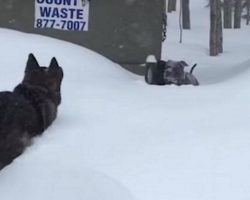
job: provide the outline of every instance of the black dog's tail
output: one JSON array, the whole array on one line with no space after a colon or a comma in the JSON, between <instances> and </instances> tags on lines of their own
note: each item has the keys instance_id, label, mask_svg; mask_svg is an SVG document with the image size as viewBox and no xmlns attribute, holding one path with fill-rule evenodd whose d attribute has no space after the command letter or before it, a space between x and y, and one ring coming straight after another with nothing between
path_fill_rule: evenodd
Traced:
<instances>
[{"instance_id":1,"label":"black dog's tail","mask_svg":"<svg viewBox=\"0 0 250 200\"><path fill-rule=\"evenodd\" d=\"M190 71L190 75L191 73L192 75L193 71L197 65L197 63L193 65Z\"/></svg>"}]
</instances>

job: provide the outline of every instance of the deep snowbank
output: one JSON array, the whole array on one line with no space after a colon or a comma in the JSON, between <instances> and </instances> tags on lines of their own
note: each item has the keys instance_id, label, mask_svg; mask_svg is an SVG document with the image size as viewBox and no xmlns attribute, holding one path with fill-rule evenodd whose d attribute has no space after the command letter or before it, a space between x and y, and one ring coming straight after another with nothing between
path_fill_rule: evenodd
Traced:
<instances>
[{"instance_id":1,"label":"deep snowbank","mask_svg":"<svg viewBox=\"0 0 250 200\"><path fill-rule=\"evenodd\" d=\"M59 114L58 119L55 123L41 138L37 138L34 143L22 156L15 160L13 164L7 167L1 172L0 179L0 189L1 199L7 200L26 199L86 199L91 200L100 199L107 200L118 199L131 200L133 198L128 189L118 181L96 170L88 168L81 159L81 154L87 153L81 151L81 144L76 144L77 140L77 134L84 134L85 130L78 126L83 123L83 128L86 124L85 119L90 116L79 114L86 112L84 110L80 111L82 106L91 101L89 96L84 95L85 90L90 86L89 92L94 92L93 88L114 86L118 83L127 81L136 77L105 58L94 53L86 49L50 38L1 29L0 34L0 42L2 45L0 51L3 56L0 62L1 68L1 90L10 90L22 80L26 61L29 53L33 52L36 56L40 64L45 66L49 64L51 57L56 56L64 70L65 76L63 83L63 104L59 109ZM57 144L52 142L55 138L59 139ZM70 141L68 145L63 144L64 140ZM75 146L79 155L74 155ZM96 100L100 100L101 96L98 96ZM67 109L71 111L67 113Z\"/></svg>"},{"instance_id":2,"label":"deep snowbank","mask_svg":"<svg viewBox=\"0 0 250 200\"><path fill-rule=\"evenodd\" d=\"M248 155L250 150L250 109L248 105L250 101L249 85L250 69L249 55L250 45L242 39L249 37L249 28L238 31L243 36L238 40L238 35L229 31L225 35L225 53L215 59L207 56L206 16L202 17L206 11L198 0L192 4L195 17L193 30L185 33L184 43L180 45L176 41L177 25L170 23L169 37L163 52L165 58L188 60L190 64L198 62L199 66L195 74L201 83L199 87L187 86L183 87L169 86L158 87L146 85L143 78L131 74L99 55L86 49L64 42L39 36L26 34L0 29L0 52L3 56L0 61L0 90L10 90L21 81L28 53L33 52L37 57L40 64L47 65L52 56L56 56L65 73L62 90L63 95L58 117L54 124L41 137L36 139L31 147L11 165L0 172L0 193L3 200L25 199L29 200L56 199L121 200L162 200L169 199L201 200L214 199L241 200L249 198L250 172Z\"/></svg>"}]
</instances>

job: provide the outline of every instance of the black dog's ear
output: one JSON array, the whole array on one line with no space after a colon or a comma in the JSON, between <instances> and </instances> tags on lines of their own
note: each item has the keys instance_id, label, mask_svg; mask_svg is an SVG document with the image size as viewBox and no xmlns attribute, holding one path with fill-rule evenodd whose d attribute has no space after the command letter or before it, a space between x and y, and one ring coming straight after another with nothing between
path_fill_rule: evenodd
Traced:
<instances>
[{"instance_id":1,"label":"black dog's ear","mask_svg":"<svg viewBox=\"0 0 250 200\"><path fill-rule=\"evenodd\" d=\"M32 70L40 67L35 57L31 52L28 57L27 64L26 65L25 72L30 71Z\"/></svg>"},{"instance_id":2,"label":"black dog's ear","mask_svg":"<svg viewBox=\"0 0 250 200\"><path fill-rule=\"evenodd\" d=\"M54 56L51 60L49 67L50 69L54 69L59 67L59 65L55 57Z\"/></svg>"}]
</instances>

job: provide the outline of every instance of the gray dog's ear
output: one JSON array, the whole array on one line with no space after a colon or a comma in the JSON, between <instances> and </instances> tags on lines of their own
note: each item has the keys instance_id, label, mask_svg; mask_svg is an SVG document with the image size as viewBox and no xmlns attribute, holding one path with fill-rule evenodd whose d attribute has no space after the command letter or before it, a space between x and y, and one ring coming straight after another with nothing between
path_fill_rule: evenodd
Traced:
<instances>
[{"instance_id":1,"label":"gray dog's ear","mask_svg":"<svg viewBox=\"0 0 250 200\"><path fill-rule=\"evenodd\" d=\"M35 57L31 52L28 57L27 64L26 65L25 72L33 70L40 67Z\"/></svg>"},{"instance_id":2,"label":"gray dog's ear","mask_svg":"<svg viewBox=\"0 0 250 200\"><path fill-rule=\"evenodd\" d=\"M180 62L179 60L179 64L184 67L188 66L188 65L185 61L181 60Z\"/></svg>"},{"instance_id":3,"label":"gray dog's ear","mask_svg":"<svg viewBox=\"0 0 250 200\"><path fill-rule=\"evenodd\" d=\"M176 66L176 62L172 60L168 60L166 63L166 66L172 68L174 68Z\"/></svg>"}]
</instances>

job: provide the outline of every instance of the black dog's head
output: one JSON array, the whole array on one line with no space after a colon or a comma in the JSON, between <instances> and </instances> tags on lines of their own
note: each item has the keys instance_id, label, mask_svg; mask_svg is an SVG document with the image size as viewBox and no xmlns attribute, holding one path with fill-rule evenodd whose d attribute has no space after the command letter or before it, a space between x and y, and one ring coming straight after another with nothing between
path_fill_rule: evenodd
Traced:
<instances>
[{"instance_id":1,"label":"black dog's head","mask_svg":"<svg viewBox=\"0 0 250 200\"><path fill-rule=\"evenodd\" d=\"M176 61L168 60L166 63L166 67L164 77L169 83L172 83L178 85L184 84L183 83L185 79L185 73L184 68L189 65L184 61Z\"/></svg>"},{"instance_id":2,"label":"black dog's head","mask_svg":"<svg viewBox=\"0 0 250 200\"><path fill-rule=\"evenodd\" d=\"M29 55L25 70L25 75L23 80L22 83L27 84L33 86L45 88L56 95L58 99L57 98L57 103L60 104L61 100L60 87L61 89L61 82L63 78L63 71L61 67L59 66L57 61L55 57L52 58L49 67L40 66L37 61L34 55L33 54L29 54Z\"/></svg>"}]
</instances>

